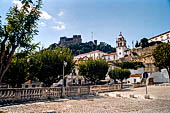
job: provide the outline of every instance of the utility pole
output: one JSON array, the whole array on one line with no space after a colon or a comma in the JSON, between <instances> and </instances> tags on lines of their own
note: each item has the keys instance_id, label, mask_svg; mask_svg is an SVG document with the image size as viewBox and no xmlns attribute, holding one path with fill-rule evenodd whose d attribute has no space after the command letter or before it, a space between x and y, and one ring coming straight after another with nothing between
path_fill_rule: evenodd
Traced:
<instances>
[{"instance_id":1,"label":"utility pole","mask_svg":"<svg viewBox=\"0 0 170 113\"><path fill-rule=\"evenodd\" d=\"M63 64L63 79L62 92L62 97L65 97L65 93L64 82L64 77L65 79L64 75L65 77L64 72L64 66L65 68L67 64L68 63L64 61Z\"/></svg>"}]
</instances>

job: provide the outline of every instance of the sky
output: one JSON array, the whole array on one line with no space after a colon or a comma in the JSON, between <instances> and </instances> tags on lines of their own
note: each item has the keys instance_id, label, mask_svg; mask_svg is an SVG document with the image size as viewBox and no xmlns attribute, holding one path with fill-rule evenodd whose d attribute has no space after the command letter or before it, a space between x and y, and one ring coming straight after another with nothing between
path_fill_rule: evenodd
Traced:
<instances>
[{"instance_id":1,"label":"sky","mask_svg":"<svg viewBox=\"0 0 170 113\"><path fill-rule=\"evenodd\" d=\"M34 37L34 42L41 42L41 46L46 47L53 43L59 43L60 37L65 36L70 38L74 35L81 35L83 42L94 40L98 40L98 42L105 42L109 44L113 47L115 47L117 38L120 32L122 32L122 34L127 41L127 46L132 47L132 41L136 42L137 39L139 41L142 37L150 38L165 32L170 31L170 0L43 0L43 6L41 10L42 13L39 21L39 25L38 29L39 31L38 35ZM2 16L2 21L5 23L4 19L6 14L13 5L20 5L20 1L19 3L18 0L0 0L0 16ZM93 36L91 35L93 31Z\"/></svg>"}]
</instances>

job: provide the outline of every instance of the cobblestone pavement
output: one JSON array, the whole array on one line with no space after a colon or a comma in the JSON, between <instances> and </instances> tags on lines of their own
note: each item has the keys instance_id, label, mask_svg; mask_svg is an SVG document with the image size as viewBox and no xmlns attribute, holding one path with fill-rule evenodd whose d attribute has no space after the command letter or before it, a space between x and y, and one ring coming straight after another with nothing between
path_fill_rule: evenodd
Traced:
<instances>
[{"instance_id":1,"label":"cobblestone pavement","mask_svg":"<svg viewBox=\"0 0 170 113\"><path fill-rule=\"evenodd\" d=\"M82 98L75 98L70 100L68 99L62 99L54 101L39 102L35 103L30 103L18 105L0 107L0 111L6 111L9 113L118 113L122 112L143 113L170 113L170 86L164 87L166 86L150 86L149 85L148 90L149 95L150 93L151 99L144 99L143 97L145 94L145 88L138 88L126 90L99 94L99 96L95 96L95 97L91 96L87 96ZM135 98L131 98L130 99L129 94L134 94ZM121 97L116 97L115 95L120 93Z\"/></svg>"}]
</instances>

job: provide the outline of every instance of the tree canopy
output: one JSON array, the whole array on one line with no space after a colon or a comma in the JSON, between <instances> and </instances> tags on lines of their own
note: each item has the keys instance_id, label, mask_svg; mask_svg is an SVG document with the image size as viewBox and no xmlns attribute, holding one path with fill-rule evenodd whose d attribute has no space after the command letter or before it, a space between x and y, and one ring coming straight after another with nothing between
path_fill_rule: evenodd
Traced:
<instances>
[{"instance_id":1,"label":"tree canopy","mask_svg":"<svg viewBox=\"0 0 170 113\"><path fill-rule=\"evenodd\" d=\"M73 44L66 47L70 49L71 49L74 56L75 55L76 56L77 55L89 52L96 50L98 50L109 53L117 51L116 50L116 49L112 47L111 46L111 45L104 43L104 42L99 44L99 45L94 44L92 41L88 42L79 44ZM53 49L58 45L54 43L55 44L51 44L49 48L52 49Z\"/></svg>"},{"instance_id":2,"label":"tree canopy","mask_svg":"<svg viewBox=\"0 0 170 113\"><path fill-rule=\"evenodd\" d=\"M166 43L161 43L163 44L159 44L155 50L153 52L153 56L155 60L155 65L161 69L163 68L167 69L169 76L170 79L170 45Z\"/></svg>"},{"instance_id":3,"label":"tree canopy","mask_svg":"<svg viewBox=\"0 0 170 113\"><path fill-rule=\"evenodd\" d=\"M141 47L144 48L149 46L148 39L146 38L142 38L140 42Z\"/></svg>"},{"instance_id":4,"label":"tree canopy","mask_svg":"<svg viewBox=\"0 0 170 113\"><path fill-rule=\"evenodd\" d=\"M115 68L112 70L110 70L108 74L109 74L110 78L112 78L116 83L116 80L118 80L122 83L123 80L129 78L130 74L131 74L129 70L127 69L123 69Z\"/></svg>"},{"instance_id":5,"label":"tree canopy","mask_svg":"<svg viewBox=\"0 0 170 113\"><path fill-rule=\"evenodd\" d=\"M126 61L128 62L123 62L119 63L119 62L114 63L114 65L123 69L137 69L143 67L145 67L143 63L142 62L130 61Z\"/></svg>"},{"instance_id":6,"label":"tree canopy","mask_svg":"<svg viewBox=\"0 0 170 113\"><path fill-rule=\"evenodd\" d=\"M93 60L92 59L81 63L80 63L78 68L79 70L79 74L83 76L84 76L85 79L92 82L92 83L96 83L100 81L100 80L104 80L107 72L108 72L108 63L105 61L101 59Z\"/></svg>"},{"instance_id":7,"label":"tree canopy","mask_svg":"<svg viewBox=\"0 0 170 113\"><path fill-rule=\"evenodd\" d=\"M34 4L33 0L21 0L22 5L20 9L17 5L12 7L9 11L6 16L6 20L7 22L4 26L0 20L0 82L1 82L3 77L8 69L11 63L13 55L14 55L16 49L19 48L24 48L28 49L32 44L33 36L38 34L37 25L38 25L37 21L39 20L40 14L40 9L42 4L42 0L37 0L36 4L35 2Z\"/></svg>"},{"instance_id":8,"label":"tree canopy","mask_svg":"<svg viewBox=\"0 0 170 113\"><path fill-rule=\"evenodd\" d=\"M21 87L21 83L22 84L28 80L29 76L29 66L30 66L28 62L27 63L27 58L24 56L22 56L22 59L19 54L21 53L16 53L18 54L15 54L13 59L12 60L11 64L9 68L5 74L5 75L2 80L2 82L7 83L13 87Z\"/></svg>"},{"instance_id":9,"label":"tree canopy","mask_svg":"<svg viewBox=\"0 0 170 113\"><path fill-rule=\"evenodd\" d=\"M73 56L71 50L66 48L57 48L54 50L43 50L34 54L30 56L30 61L29 61L31 66L30 67L29 71L31 76L29 77L34 80L34 79L38 79L39 81L44 83L44 86L48 86L48 87L52 85L52 83L55 83L59 81L62 77L63 69L63 64L65 60L67 62L67 66L65 68L65 74L67 74L71 73L72 70L74 65L73 62Z\"/></svg>"}]
</instances>

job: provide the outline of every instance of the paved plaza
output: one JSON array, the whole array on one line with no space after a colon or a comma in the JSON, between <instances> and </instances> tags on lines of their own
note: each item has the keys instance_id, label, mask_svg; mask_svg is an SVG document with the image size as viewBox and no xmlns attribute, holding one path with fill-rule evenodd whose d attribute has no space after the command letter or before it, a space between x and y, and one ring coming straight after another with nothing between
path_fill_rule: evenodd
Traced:
<instances>
[{"instance_id":1,"label":"paved plaza","mask_svg":"<svg viewBox=\"0 0 170 113\"><path fill-rule=\"evenodd\" d=\"M99 94L98 96L85 96L80 98L76 97L72 99L61 99L53 101L49 101L41 102L31 103L16 105L0 107L0 111L5 111L9 113L119 113L123 112L138 113L170 113L170 86L149 86L148 88L148 92L151 98L152 99L144 99L145 91L145 87L137 88L133 89L133 88L120 91L111 92ZM130 93L132 95L133 93L134 97L135 98L129 98ZM115 97L118 93L121 97Z\"/></svg>"}]
</instances>

